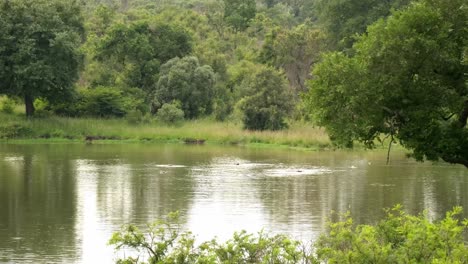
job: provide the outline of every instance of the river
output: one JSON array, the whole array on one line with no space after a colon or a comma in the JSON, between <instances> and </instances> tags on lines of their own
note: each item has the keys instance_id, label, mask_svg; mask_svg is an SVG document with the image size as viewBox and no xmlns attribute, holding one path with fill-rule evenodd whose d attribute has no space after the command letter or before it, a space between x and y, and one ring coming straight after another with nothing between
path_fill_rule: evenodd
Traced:
<instances>
[{"instance_id":1,"label":"river","mask_svg":"<svg viewBox=\"0 0 468 264\"><path fill-rule=\"evenodd\" d=\"M463 167L441 163L418 163L405 157L404 151L393 151L390 165L386 165L386 151L319 151L315 152L266 148L247 148L231 146L191 146L175 144L91 144L0 144L0 262L35 263L113 263L117 255L107 243L112 233L128 222L143 225L174 211L179 211L185 228L191 230L201 242L216 237L222 240L229 238L233 232L244 229L250 232L265 231L273 233L285 233L297 239L314 241L325 229L332 211L344 212L349 210L357 223L373 224L384 216L383 209L399 203L409 212L416 213L426 209L430 218L438 219L454 206L460 205L468 210L468 170Z\"/></svg>"}]
</instances>

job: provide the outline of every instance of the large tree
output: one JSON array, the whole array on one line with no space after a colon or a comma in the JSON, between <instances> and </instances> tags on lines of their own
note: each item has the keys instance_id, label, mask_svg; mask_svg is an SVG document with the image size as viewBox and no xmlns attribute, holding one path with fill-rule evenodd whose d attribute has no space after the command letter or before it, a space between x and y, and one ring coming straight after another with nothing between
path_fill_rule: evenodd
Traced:
<instances>
[{"instance_id":1,"label":"large tree","mask_svg":"<svg viewBox=\"0 0 468 264\"><path fill-rule=\"evenodd\" d=\"M216 80L215 75L211 67L207 65L200 66L197 57L188 57L171 59L161 67L160 77L156 85L154 100L154 104L155 108L159 108L164 104L176 101L180 101L182 110L184 111L184 115L189 118L194 118L202 115L211 113L212 109L215 82Z\"/></svg>"},{"instance_id":2,"label":"large tree","mask_svg":"<svg viewBox=\"0 0 468 264\"><path fill-rule=\"evenodd\" d=\"M262 63L266 63L277 68L283 69L289 81L290 86L292 87L296 95L307 90L305 83L308 78L309 80L312 65L318 61L320 52L324 49L323 45L325 36L320 30L314 29L308 24L301 24L291 29L287 30L276 28L271 31L266 37L265 42L259 56Z\"/></svg>"},{"instance_id":3,"label":"large tree","mask_svg":"<svg viewBox=\"0 0 468 264\"><path fill-rule=\"evenodd\" d=\"M316 7L316 14L321 24L323 25L329 36L330 46L340 50L351 48L356 34L360 34L365 32L367 26L371 24L380 18L388 16L392 9L399 8L408 4L410 0L329 0L317 0L313 7Z\"/></svg>"},{"instance_id":4,"label":"large tree","mask_svg":"<svg viewBox=\"0 0 468 264\"><path fill-rule=\"evenodd\" d=\"M287 127L285 120L292 112L293 104L293 100L290 92L287 87L286 80L282 73L273 68L265 66L259 66L247 79L243 81L244 97L239 103L240 108L244 114L242 119L245 129L256 130L279 130Z\"/></svg>"},{"instance_id":5,"label":"large tree","mask_svg":"<svg viewBox=\"0 0 468 264\"><path fill-rule=\"evenodd\" d=\"M462 164L468 167L468 131L467 124L468 112L467 63L468 9L464 0L421 0L410 5L407 9L396 12L386 20L381 20L368 28L368 34L363 36L358 40L353 49L354 56L350 57L341 53L332 53L325 56L323 61L316 67L308 99L317 122L326 127L331 136L335 141L346 145L355 140L361 141L370 146L384 134L390 136L390 142L397 139L404 146L413 150L414 157L420 160L424 158L431 160L443 159L448 162Z\"/></svg>"},{"instance_id":6,"label":"large tree","mask_svg":"<svg viewBox=\"0 0 468 264\"><path fill-rule=\"evenodd\" d=\"M34 111L33 102L35 98L44 98L50 101L58 101L69 93L78 77L79 68L82 57L78 50L83 38L83 20L81 14L81 8L78 1L64 0L6 0L0 2L0 93L24 98L27 116L33 115Z\"/></svg>"},{"instance_id":7,"label":"large tree","mask_svg":"<svg viewBox=\"0 0 468 264\"><path fill-rule=\"evenodd\" d=\"M157 81L160 66L175 57L181 57L189 54L192 50L191 38L185 29L172 25L157 23L153 23L143 20L125 24L121 23L117 23L107 30L105 35L97 41L94 53L98 63L91 64L88 70L95 70L93 74L97 75L90 78L93 86L104 85L112 86L135 87L139 88L148 93L152 92L153 87Z\"/></svg>"}]
</instances>

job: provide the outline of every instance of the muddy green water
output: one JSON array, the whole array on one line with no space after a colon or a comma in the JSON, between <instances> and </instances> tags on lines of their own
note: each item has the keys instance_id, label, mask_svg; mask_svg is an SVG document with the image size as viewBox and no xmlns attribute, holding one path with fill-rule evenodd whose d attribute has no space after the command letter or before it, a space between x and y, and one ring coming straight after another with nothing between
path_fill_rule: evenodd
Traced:
<instances>
[{"instance_id":1,"label":"muddy green water","mask_svg":"<svg viewBox=\"0 0 468 264\"><path fill-rule=\"evenodd\" d=\"M140 225L177 210L181 212L185 228L189 229L203 241L217 236L221 240L231 236L234 231L244 229L254 233L262 229L275 233L286 233L297 239L314 240L325 228L326 221L332 210L343 212L349 209L358 223L374 223L383 217L382 209L401 202L409 212L415 213L427 208L430 217L439 218L456 204L468 209L468 170L463 167L444 164L418 163L405 158L403 152L393 152L391 165L385 165L386 152L382 151L364 152L305 152L301 151L214 146L157 145L124 145L40 144L0 144L0 262L28 263L112 263L116 257L112 248L106 245L112 233L125 223L135 223Z\"/></svg>"}]
</instances>

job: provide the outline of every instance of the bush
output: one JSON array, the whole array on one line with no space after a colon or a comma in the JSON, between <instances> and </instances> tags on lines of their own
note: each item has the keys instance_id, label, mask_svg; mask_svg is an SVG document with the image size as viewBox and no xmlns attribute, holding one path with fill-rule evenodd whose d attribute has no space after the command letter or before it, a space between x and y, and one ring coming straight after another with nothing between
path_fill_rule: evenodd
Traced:
<instances>
[{"instance_id":1,"label":"bush","mask_svg":"<svg viewBox=\"0 0 468 264\"><path fill-rule=\"evenodd\" d=\"M32 134L32 132L30 128L25 126L21 124L13 123L9 124L6 124L0 125L0 138L7 139L19 138L28 136L28 135Z\"/></svg>"},{"instance_id":2,"label":"bush","mask_svg":"<svg viewBox=\"0 0 468 264\"><path fill-rule=\"evenodd\" d=\"M118 249L135 249L139 251L148 252L146 256L148 263L164 263L168 264L183 263L297 263L302 260L311 260L312 256L299 247L300 242L292 240L283 235L279 235L271 236L262 232L255 236L244 231L235 233L231 239L222 244L219 243L215 240L205 242L196 246L194 236L189 232L182 232L178 213L170 213L167 218L147 225L147 231L144 233L134 225L126 225L118 232L114 233L109 242L110 245L114 245ZM141 256L119 259L118 263L138 263Z\"/></svg>"},{"instance_id":3,"label":"bush","mask_svg":"<svg viewBox=\"0 0 468 264\"><path fill-rule=\"evenodd\" d=\"M128 122L128 123L133 124L137 124L142 123L143 119L143 113L139 110L132 110L127 113L126 118Z\"/></svg>"},{"instance_id":4,"label":"bush","mask_svg":"<svg viewBox=\"0 0 468 264\"><path fill-rule=\"evenodd\" d=\"M247 80L247 95L240 103L240 107L243 112L243 119L244 128L254 130L279 130L287 127L285 119L290 113L292 109L292 97L288 90L286 81L282 75L274 69L265 67L263 67L249 80Z\"/></svg>"},{"instance_id":5,"label":"bush","mask_svg":"<svg viewBox=\"0 0 468 264\"><path fill-rule=\"evenodd\" d=\"M184 117L184 113L182 109L180 107L180 103L176 102L173 102L169 104L168 103L164 104L158 111L157 114L157 118L164 123L173 124L183 121Z\"/></svg>"},{"instance_id":6,"label":"bush","mask_svg":"<svg viewBox=\"0 0 468 264\"><path fill-rule=\"evenodd\" d=\"M345 214L345 220L329 224L330 232L321 236L316 246L316 253L319 260L331 263L468 263L468 250L464 244L463 232L467 230L468 224L467 220L462 222L458 218L462 211L461 207L456 207L451 211L446 213L445 219L437 222L431 222L428 218L426 212L417 216L409 215L403 212L401 206L396 206L392 209L387 210L387 217L375 226L365 225L353 226L353 221L349 214Z\"/></svg>"},{"instance_id":7,"label":"bush","mask_svg":"<svg viewBox=\"0 0 468 264\"><path fill-rule=\"evenodd\" d=\"M42 99L41 98L34 100L35 116L36 117L42 118L49 117L52 115L52 111L50 111L50 104L46 99Z\"/></svg>"},{"instance_id":8,"label":"bush","mask_svg":"<svg viewBox=\"0 0 468 264\"><path fill-rule=\"evenodd\" d=\"M123 117L128 112L124 105L125 101L121 91L115 88L103 87L97 87L97 88L82 90L80 92L80 99L77 108L78 112L82 115L97 117Z\"/></svg>"},{"instance_id":9,"label":"bush","mask_svg":"<svg viewBox=\"0 0 468 264\"><path fill-rule=\"evenodd\" d=\"M0 107L0 111L4 113L11 114L14 112L15 105L15 101L14 100L9 98L5 98L1 103Z\"/></svg>"},{"instance_id":10,"label":"bush","mask_svg":"<svg viewBox=\"0 0 468 264\"><path fill-rule=\"evenodd\" d=\"M416 216L409 215L403 212L400 206L397 206L387 211L387 217L376 225L353 225L353 221L349 214L345 214L343 221L329 223L329 231L321 236L315 244L311 244L291 239L284 235L278 235L272 236L261 232L256 235L249 234L244 231L235 233L232 238L224 243L220 243L215 239L200 244L195 242L194 236L189 232L181 232L181 224L177 213L172 213L164 220L159 220L147 226L147 230L143 232L134 225L127 225L113 235L109 243L119 249L129 248L135 252L146 252L147 263L332 263L468 263L468 250L464 243L463 232L468 229L468 220L462 221L458 219L462 211L459 206L447 213L443 220L434 222L428 220L427 213ZM118 263L139 263L140 256L119 259Z\"/></svg>"}]
</instances>

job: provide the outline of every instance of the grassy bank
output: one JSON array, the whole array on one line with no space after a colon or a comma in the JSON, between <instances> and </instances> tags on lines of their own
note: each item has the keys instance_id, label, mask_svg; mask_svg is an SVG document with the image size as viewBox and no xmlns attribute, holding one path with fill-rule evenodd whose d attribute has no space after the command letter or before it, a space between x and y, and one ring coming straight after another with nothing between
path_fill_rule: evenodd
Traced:
<instances>
[{"instance_id":1,"label":"grassy bank","mask_svg":"<svg viewBox=\"0 0 468 264\"><path fill-rule=\"evenodd\" d=\"M49 142L56 141L83 141L89 136L103 140L139 142L182 142L186 139L203 139L208 144L234 144L262 146L267 145L317 149L330 148L331 144L327 134L321 129L308 124L292 124L289 129L280 131L244 131L241 124L230 122L218 122L206 119L186 121L176 126L171 126L154 121L147 124L132 124L124 119L67 118L63 117L52 117L27 119L23 116L11 114L0 114L0 137L3 141L10 140Z\"/></svg>"}]
</instances>

